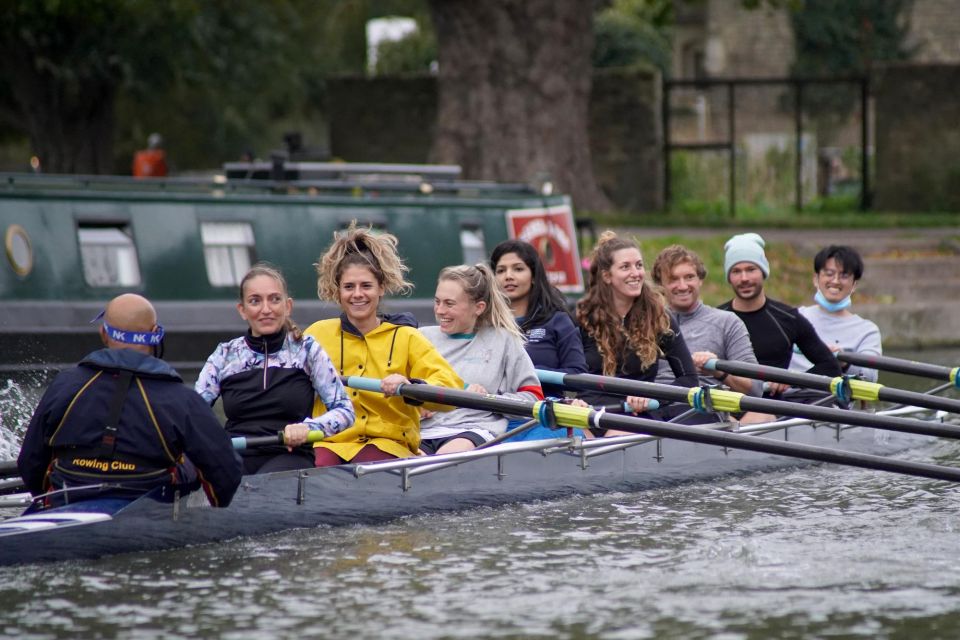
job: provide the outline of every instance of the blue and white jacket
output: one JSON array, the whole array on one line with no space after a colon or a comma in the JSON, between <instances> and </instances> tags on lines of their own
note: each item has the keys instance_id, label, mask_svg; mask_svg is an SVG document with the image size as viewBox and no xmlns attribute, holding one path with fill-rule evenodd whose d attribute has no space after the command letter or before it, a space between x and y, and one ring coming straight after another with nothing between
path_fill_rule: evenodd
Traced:
<instances>
[{"instance_id":1,"label":"blue and white jacket","mask_svg":"<svg viewBox=\"0 0 960 640\"><path fill-rule=\"evenodd\" d=\"M354 408L330 359L319 343L307 335L298 341L284 331L268 336L253 337L248 330L247 335L220 344L206 362L195 385L195 390L211 405L221 396L227 421L226 430L232 435L253 436L274 435L288 424L305 423L312 430L319 430L328 436L341 432L353 424L355 417ZM322 416L312 417L313 403L316 395L328 409Z\"/></svg>"}]
</instances>

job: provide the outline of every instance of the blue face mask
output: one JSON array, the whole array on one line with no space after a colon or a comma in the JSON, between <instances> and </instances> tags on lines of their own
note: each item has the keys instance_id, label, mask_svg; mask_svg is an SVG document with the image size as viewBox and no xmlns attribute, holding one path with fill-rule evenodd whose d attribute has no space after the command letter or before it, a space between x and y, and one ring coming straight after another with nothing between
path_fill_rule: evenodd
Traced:
<instances>
[{"instance_id":1,"label":"blue face mask","mask_svg":"<svg viewBox=\"0 0 960 640\"><path fill-rule=\"evenodd\" d=\"M851 300L852 294L837 302L829 302L818 288L814 297L817 304L829 312L837 312L848 308L851 304Z\"/></svg>"}]
</instances>

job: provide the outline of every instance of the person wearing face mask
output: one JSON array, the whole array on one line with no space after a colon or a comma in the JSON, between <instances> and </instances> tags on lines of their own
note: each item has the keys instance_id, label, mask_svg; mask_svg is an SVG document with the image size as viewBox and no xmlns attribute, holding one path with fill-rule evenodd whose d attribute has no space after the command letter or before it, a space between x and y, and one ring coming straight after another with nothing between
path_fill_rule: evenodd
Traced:
<instances>
[{"instance_id":1,"label":"person wearing face mask","mask_svg":"<svg viewBox=\"0 0 960 640\"><path fill-rule=\"evenodd\" d=\"M863 273L864 266L862 258L854 248L842 245L831 245L818 252L814 259L814 270L815 304L798 308L800 313L809 320L822 340L833 353L842 350L869 355L882 355L882 350L880 331L875 323L854 313L850 309L852 296ZM877 370L842 363L842 368L846 374L858 376L874 383L878 376ZM812 365L802 353L794 352L789 368L794 371L807 371Z\"/></svg>"},{"instance_id":2,"label":"person wearing face mask","mask_svg":"<svg viewBox=\"0 0 960 640\"><path fill-rule=\"evenodd\" d=\"M238 311L249 327L246 334L220 345L206 361L194 388L209 405L221 398L227 421L225 427L230 436L268 436L283 431L285 444L242 451L245 473L250 474L312 467L314 462L313 450L306 446L309 431L322 431L325 437L336 435L352 426L355 416L354 408L327 353L316 339L304 335L290 317L293 307L285 279L278 269L266 263L257 263L241 279ZM327 408L322 416L312 417L316 397Z\"/></svg>"}]
</instances>

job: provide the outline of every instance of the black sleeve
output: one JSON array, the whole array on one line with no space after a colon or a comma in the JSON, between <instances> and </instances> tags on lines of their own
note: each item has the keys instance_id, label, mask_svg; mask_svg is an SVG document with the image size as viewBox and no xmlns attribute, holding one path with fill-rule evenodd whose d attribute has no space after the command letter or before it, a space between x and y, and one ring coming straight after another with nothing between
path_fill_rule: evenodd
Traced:
<instances>
[{"instance_id":1,"label":"black sleeve","mask_svg":"<svg viewBox=\"0 0 960 640\"><path fill-rule=\"evenodd\" d=\"M241 458L233 449L232 441L210 408L198 393L184 387L184 426L180 435L183 443L184 452L199 472L201 483L211 505L217 507L225 507L229 505L240 483L243 469Z\"/></svg>"},{"instance_id":2,"label":"black sleeve","mask_svg":"<svg viewBox=\"0 0 960 640\"><path fill-rule=\"evenodd\" d=\"M675 318L671 315L670 321L673 334L661 336L660 346L664 354L663 358L668 361L675 378L673 385L685 387L699 387L699 379L689 351Z\"/></svg>"},{"instance_id":3,"label":"black sleeve","mask_svg":"<svg viewBox=\"0 0 960 640\"><path fill-rule=\"evenodd\" d=\"M603 375L603 361L596 342L594 338L587 333L582 326L580 329L580 334L583 345L585 361L587 369L587 373L595 375ZM578 390L576 394L578 398L591 405L596 406L619 403L623 401L625 396L605 394L597 391L582 391Z\"/></svg>"},{"instance_id":4,"label":"black sleeve","mask_svg":"<svg viewBox=\"0 0 960 640\"><path fill-rule=\"evenodd\" d=\"M835 356L822 341L809 321L799 311L795 311L797 332L796 343L802 353L813 365L806 373L810 373L835 377L843 374L839 363Z\"/></svg>"},{"instance_id":5,"label":"black sleeve","mask_svg":"<svg viewBox=\"0 0 960 640\"><path fill-rule=\"evenodd\" d=\"M38 404L28 425L17 461L18 469L28 491L35 496L45 492L44 480L52 457L52 450L48 447L46 430L53 406L52 400L57 394L57 385L55 380L48 388Z\"/></svg>"}]
</instances>

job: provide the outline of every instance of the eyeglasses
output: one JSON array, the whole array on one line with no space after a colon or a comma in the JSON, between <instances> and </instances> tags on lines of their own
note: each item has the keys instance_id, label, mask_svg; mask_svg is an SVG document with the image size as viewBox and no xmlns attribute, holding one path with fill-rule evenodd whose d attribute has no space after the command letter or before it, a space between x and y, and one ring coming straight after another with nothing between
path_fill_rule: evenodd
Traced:
<instances>
[{"instance_id":1,"label":"eyeglasses","mask_svg":"<svg viewBox=\"0 0 960 640\"><path fill-rule=\"evenodd\" d=\"M848 282L853 280L853 274L848 272L841 272L831 269L824 269L819 272L821 277L829 281L838 278L842 282Z\"/></svg>"}]
</instances>

